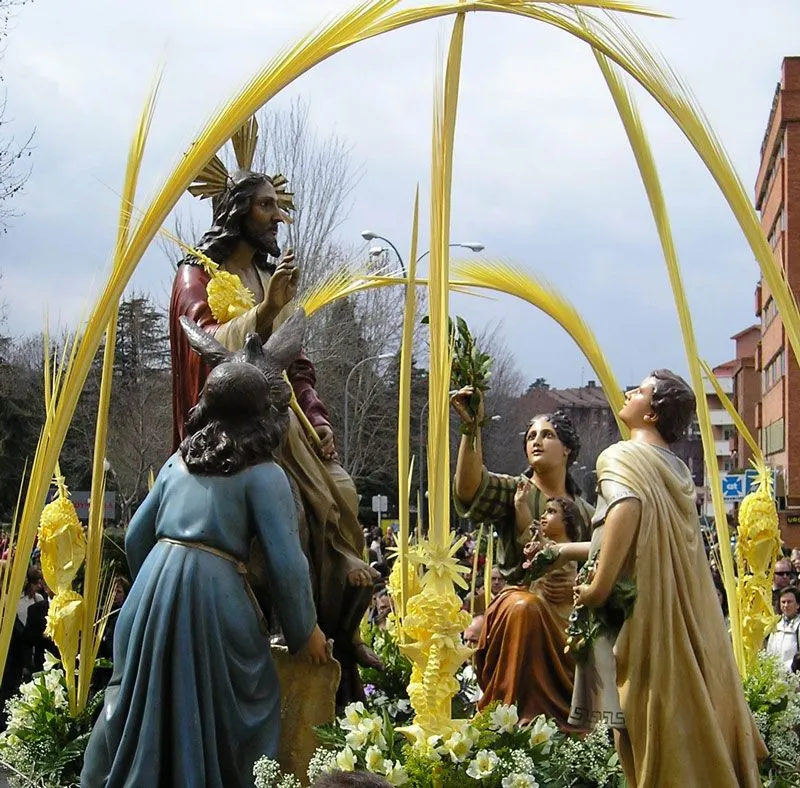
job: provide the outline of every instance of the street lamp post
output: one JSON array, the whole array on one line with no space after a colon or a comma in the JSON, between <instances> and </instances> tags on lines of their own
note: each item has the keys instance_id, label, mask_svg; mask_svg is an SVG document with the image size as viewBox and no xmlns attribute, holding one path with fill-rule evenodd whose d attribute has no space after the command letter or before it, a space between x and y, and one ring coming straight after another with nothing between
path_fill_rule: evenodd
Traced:
<instances>
[{"instance_id":1,"label":"street lamp post","mask_svg":"<svg viewBox=\"0 0 800 788\"><path fill-rule=\"evenodd\" d=\"M469 249L477 254L486 248L482 243L476 242L454 242L449 244L449 247L456 247ZM419 263L425 256L429 255L431 250L429 249L418 257L416 262Z\"/></svg>"},{"instance_id":2,"label":"street lamp post","mask_svg":"<svg viewBox=\"0 0 800 788\"><path fill-rule=\"evenodd\" d=\"M360 235L366 240L381 240L387 243L394 251L400 263L404 278L407 277L407 274L404 261L402 256L395 245L388 239L382 236L365 229Z\"/></svg>"},{"instance_id":3,"label":"street lamp post","mask_svg":"<svg viewBox=\"0 0 800 788\"><path fill-rule=\"evenodd\" d=\"M387 238L369 230L363 230L360 236L365 240L380 240L386 242L392 249L395 253L399 261L404 277L408 276L402 256L395 245ZM454 242L449 244L449 247L457 247L469 249L475 253L479 253L485 249L485 245L479 242ZM426 256L430 253L430 249L418 256L416 262L418 263ZM370 250L371 253L379 249L376 247Z\"/></svg>"},{"instance_id":4,"label":"street lamp post","mask_svg":"<svg viewBox=\"0 0 800 788\"><path fill-rule=\"evenodd\" d=\"M374 356L368 357L358 362L353 366L346 379L344 394L344 433L343 437L344 449L344 468L349 471L349 432L348 397L348 390L351 377L358 368L364 364L370 361L392 358L392 354L380 354Z\"/></svg>"}]
</instances>

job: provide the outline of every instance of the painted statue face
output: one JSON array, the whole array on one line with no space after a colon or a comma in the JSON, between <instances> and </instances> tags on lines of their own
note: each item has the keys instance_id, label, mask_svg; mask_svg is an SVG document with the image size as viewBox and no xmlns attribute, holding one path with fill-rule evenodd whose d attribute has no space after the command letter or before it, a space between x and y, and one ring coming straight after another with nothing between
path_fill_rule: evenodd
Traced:
<instances>
[{"instance_id":1,"label":"painted statue face","mask_svg":"<svg viewBox=\"0 0 800 788\"><path fill-rule=\"evenodd\" d=\"M534 470L545 471L562 466L566 468L569 451L559 438L551 422L544 418L536 418L527 433L525 444L526 456L529 464Z\"/></svg>"},{"instance_id":2,"label":"painted statue face","mask_svg":"<svg viewBox=\"0 0 800 788\"><path fill-rule=\"evenodd\" d=\"M649 417L653 417L652 398L656 383L655 378L649 377L643 380L639 386L625 393L625 403L618 415L629 428L638 428L654 425Z\"/></svg>"},{"instance_id":3,"label":"painted statue face","mask_svg":"<svg viewBox=\"0 0 800 788\"><path fill-rule=\"evenodd\" d=\"M561 505L555 501L549 501L543 514L540 520L540 527L542 535L551 540L557 542L567 541L566 532L566 527L563 518L563 513Z\"/></svg>"},{"instance_id":4,"label":"painted statue face","mask_svg":"<svg viewBox=\"0 0 800 788\"><path fill-rule=\"evenodd\" d=\"M266 181L259 186L254 195L250 212L243 222L242 233L243 239L258 252L265 252L273 257L279 257L281 252L277 239L278 229L285 219L279 207L275 190L272 184Z\"/></svg>"}]
</instances>

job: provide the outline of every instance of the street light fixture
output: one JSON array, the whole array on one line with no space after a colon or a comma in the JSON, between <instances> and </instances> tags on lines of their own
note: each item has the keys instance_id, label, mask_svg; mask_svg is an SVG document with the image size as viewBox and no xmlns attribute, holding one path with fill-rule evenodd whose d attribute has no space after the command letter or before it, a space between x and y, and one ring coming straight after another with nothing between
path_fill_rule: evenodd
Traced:
<instances>
[{"instance_id":1,"label":"street light fixture","mask_svg":"<svg viewBox=\"0 0 800 788\"><path fill-rule=\"evenodd\" d=\"M348 389L351 377L360 366L370 361L393 358L393 354L386 353L365 358L358 362L353 366L346 379L344 391L344 433L343 437L344 449L344 468L349 471L349 435L348 398Z\"/></svg>"},{"instance_id":2,"label":"street light fixture","mask_svg":"<svg viewBox=\"0 0 800 788\"><path fill-rule=\"evenodd\" d=\"M479 253L485 249L485 245L478 242L451 242L449 246L469 249L475 253ZM429 249L417 258L417 264L426 256L429 255L431 250Z\"/></svg>"},{"instance_id":3,"label":"street light fixture","mask_svg":"<svg viewBox=\"0 0 800 788\"><path fill-rule=\"evenodd\" d=\"M388 239L370 230L365 230L361 232L361 236L365 241L380 240L386 242L392 249L395 253L399 261L405 278L407 275L406 268L402 256L395 245ZM466 248L478 254L485 249L485 245L479 242L454 242L449 244L450 247ZM370 248L369 255L377 255L386 250L381 247L376 246ZM418 263L426 256L430 253L430 249L418 257L416 261Z\"/></svg>"},{"instance_id":4,"label":"street light fixture","mask_svg":"<svg viewBox=\"0 0 800 788\"><path fill-rule=\"evenodd\" d=\"M361 237L365 240L369 241L374 240L380 240L386 242L394 251L400 263L404 278L407 277L407 274L404 261L396 246L388 239L369 230L365 230L361 232Z\"/></svg>"}]
</instances>

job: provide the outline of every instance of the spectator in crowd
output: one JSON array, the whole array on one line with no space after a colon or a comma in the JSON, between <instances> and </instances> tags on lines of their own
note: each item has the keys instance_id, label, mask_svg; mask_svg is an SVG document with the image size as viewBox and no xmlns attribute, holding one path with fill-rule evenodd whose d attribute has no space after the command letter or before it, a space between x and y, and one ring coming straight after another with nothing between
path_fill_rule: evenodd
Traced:
<instances>
[{"instance_id":1,"label":"spectator in crowd","mask_svg":"<svg viewBox=\"0 0 800 788\"><path fill-rule=\"evenodd\" d=\"M484 618L483 614L480 614L473 617L472 621L465 630L463 634L464 644L472 648L477 648L482 630L483 630Z\"/></svg>"},{"instance_id":2,"label":"spectator in crowd","mask_svg":"<svg viewBox=\"0 0 800 788\"><path fill-rule=\"evenodd\" d=\"M800 609L800 592L795 586L790 586L783 589L780 594L779 601L781 616L775 631L770 634L767 640L766 649L768 654L778 656L788 670L797 670L800 659L800 617L798 613Z\"/></svg>"},{"instance_id":3,"label":"spectator in crowd","mask_svg":"<svg viewBox=\"0 0 800 788\"><path fill-rule=\"evenodd\" d=\"M388 615L392 612L392 606L391 599L384 588L373 596L373 603L369 615L369 622L381 629L386 629Z\"/></svg>"},{"instance_id":4,"label":"spectator in crowd","mask_svg":"<svg viewBox=\"0 0 800 788\"><path fill-rule=\"evenodd\" d=\"M492 598L496 597L503 589L506 585L506 581L501 572L498 566L492 567L491 576L491 588Z\"/></svg>"},{"instance_id":5,"label":"spectator in crowd","mask_svg":"<svg viewBox=\"0 0 800 788\"><path fill-rule=\"evenodd\" d=\"M784 557L778 560L775 564L772 595L773 601L773 606L776 614L781 614L780 605L780 597L783 590L792 584L796 577L794 568L789 558Z\"/></svg>"},{"instance_id":6,"label":"spectator in crowd","mask_svg":"<svg viewBox=\"0 0 800 788\"><path fill-rule=\"evenodd\" d=\"M130 587L126 579L119 577L116 582L114 589L114 595L110 612L105 627L98 651L98 659L111 661L113 657L113 646L115 629L119 614ZM108 667L96 667L92 679L93 688L99 689L105 688L112 675L112 669Z\"/></svg>"}]
</instances>

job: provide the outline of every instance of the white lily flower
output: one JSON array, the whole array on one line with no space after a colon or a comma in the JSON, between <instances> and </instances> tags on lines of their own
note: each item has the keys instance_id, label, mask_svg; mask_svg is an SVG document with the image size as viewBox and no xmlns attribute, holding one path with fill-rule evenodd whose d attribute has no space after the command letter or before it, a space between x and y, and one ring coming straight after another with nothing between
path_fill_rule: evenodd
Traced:
<instances>
[{"instance_id":1,"label":"white lily flower","mask_svg":"<svg viewBox=\"0 0 800 788\"><path fill-rule=\"evenodd\" d=\"M366 714L366 710L362 701L347 704L344 711L344 716L340 723L341 727L347 730L353 729L360 723L362 716Z\"/></svg>"},{"instance_id":2,"label":"white lily flower","mask_svg":"<svg viewBox=\"0 0 800 788\"><path fill-rule=\"evenodd\" d=\"M499 758L495 752L484 749L478 752L476 756L470 763L467 769L467 775L475 779L482 779L491 775L499 762Z\"/></svg>"},{"instance_id":3,"label":"white lily flower","mask_svg":"<svg viewBox=\"0 0 800 788\"><path fill-rule=\"evenodd\" d=\"M384 764L385 760L382 752L378 747L372 746L367 749L365 756L365 763L368 771L378 774L383 774L384 770Z\"/></svg>"},{"instance_id":4,"label":"white lily flower","mask_svg":"<svg viewBox=\"0 0 800 788\"><path fill-rule=\"evenodd\" d=\"M502 779L502 788L539 788L538 782L531 776L517 773L513 773Z\"/></svg>"},{"instance_id":5,"label":"white lily flower","mask_svg":"<svg viewBox=\"0 0 800 788\"><path fill-rule=\"evenodd\" d=\"M355 770L356 762L356 757L350 746L345 746L345 748L336 755L336 763L339 769L346 772L350 772Z\"/></svg>"},{"instance_id":6,"label":"white lily flower","mask_svg":"<svg viewBox=\"0 0 800 788\"><path fill-rule=\"evenodd\" d=\"M465 736L462 732L454 731L448 739L444 741L442 746L444 754L448 755L453 763L460 763L466 760L470 753L473 745L473 741Z\"/></svg>"},{"instance_id":7,"label":"white lily flower","mask_svg":"<svg viewBox=\"0 0 800 788\"><path fill-rule=\"evenodd\" d=\"M533 724L529 727L530 737L530 745L532 748L542 745L542 754L547 754L552 747L552 738L558 729L552 721L546 719L544 715L540 715L534 720Z\"/></svg>"},{"instance_id":8,"label":"white lily flower","mask_svg":"<svg viewBox=\"0 0 800 788\"><path fill-rule=\"evenodd\" d=\"M490 728L499 733L509 733L513 731L519 720L517 709L514 705L499 705L490 715Z\"/></svg>"},{"instance_id":9,"label":"white lily flower","mask_svg":"<svg viewBox=\"0 0 800 788\"><path fill-rule=\"evenodd\" d=\"M469 740L472 746L475 746L480 738L481 732L468 720L458 720L454 722L454 730L461 734L464 738Z\"/></svg>"},{"instance_id":10,"label":"white lily flower","mask_svg":"<svg viewBox=\"0 0 800 788\"><path fill-rule=\"evenodd\" d=\"M367 733L357 728L348 732L345 737L346 744L354 750L359 750L366 746L368 739Z\"/></svg>"},{"instance_id":11,"label":"white lily flower","mask_svg":"<svg viewBox=\"0 0 800 788\"><path fill-rule=\"evenodd\" d=\"M387 760L384 768L386 780L393 786L401 786L405 784L409 781L408 775L404 768L399 761L392 762Z\"/></svg>"},{"instance_id":12,"label":"white lily flower","mask_svg":"<svg viewBox=\"0 0 800 788\"><path fill-rule=\"evenodd\" d=\"M51 653L45 649L44 656L43 669L46 673L52 670L57 666L61 665L60 659L55 656Z\"/></svg>"}]
</instances>

